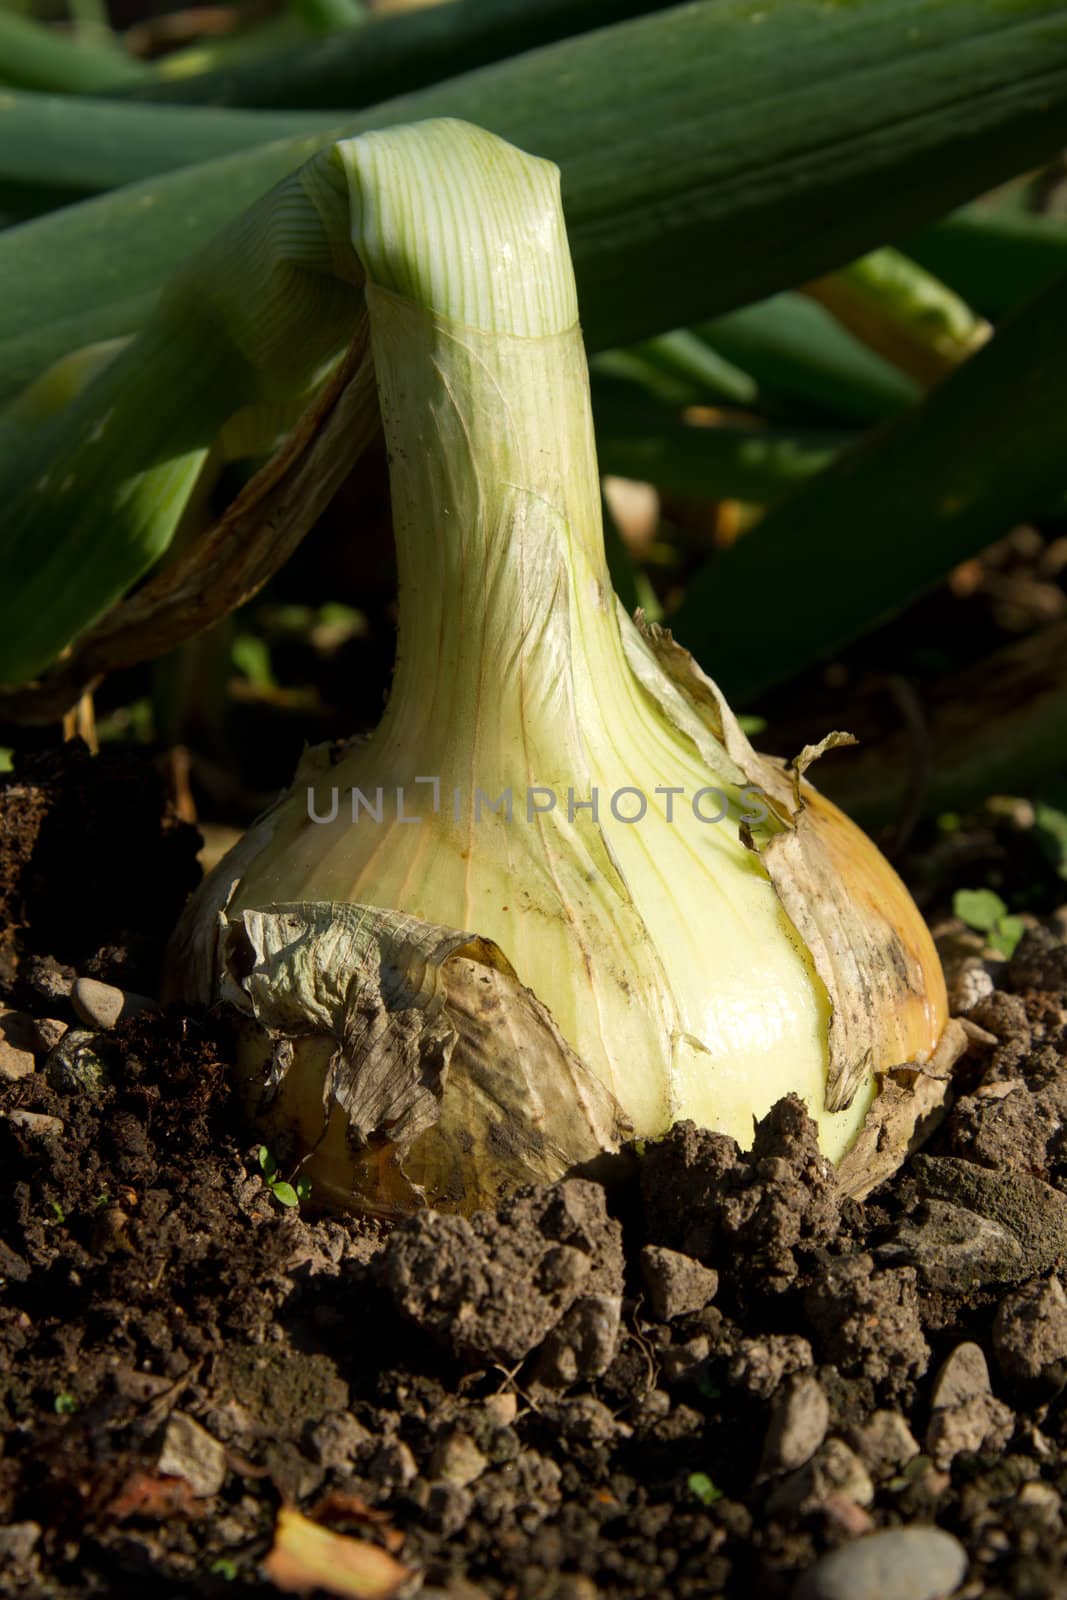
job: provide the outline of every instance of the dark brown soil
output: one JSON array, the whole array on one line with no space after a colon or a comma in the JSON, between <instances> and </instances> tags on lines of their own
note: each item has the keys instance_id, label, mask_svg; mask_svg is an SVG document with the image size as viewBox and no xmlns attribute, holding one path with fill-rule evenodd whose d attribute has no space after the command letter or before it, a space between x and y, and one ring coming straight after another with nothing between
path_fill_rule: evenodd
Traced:
<instances>
[{"instance_id":1,"label":"dark brown soil","mask_svg":"<svg viewBox=\"0 0 1067 1600\"><path fill-rule=\"evenodd\" d=\"M1067 948L1035 928L977 1005L953 1109L932 1144L863 1205L841 1197L798 1102L785 1100L762 1122L752 1153L685 1123L638 1153L633 1175L610 1192L582 1179L518 1195L498 1212L468 1220L429 1213L392 1229L280 1205L262 1176L255 1140L237 1119L227 1088L228 1037L224 1018L148 1011L95 1034L76 1021L68 993L76 972L152 994L161 944L189 880L195 837L167 817L158 789L125 762L91 762L75 749L0 786L1 1037L14 1047L0 1103L0 1593L25 1597L277 1594L262 1570L283 1504L344 1535L386 1547L413 1573L402 1593L503 1600L787 1595L820 1555L875 1528L935 1523L961 1540L970 1564L960 1597L1067 1596L1067 1302L1057 1275L1067 1251Z\"/></svg>"}]
</instances>

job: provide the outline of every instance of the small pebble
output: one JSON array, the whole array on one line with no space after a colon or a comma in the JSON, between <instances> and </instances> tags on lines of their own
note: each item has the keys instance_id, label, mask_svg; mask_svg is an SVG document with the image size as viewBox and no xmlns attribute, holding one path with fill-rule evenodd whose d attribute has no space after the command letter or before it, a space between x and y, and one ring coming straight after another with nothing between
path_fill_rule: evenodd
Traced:
<instances>
[{"instance_id":1,"label":"small pebble","mask_svg":"<svg viewBox=\"0 0 1067 1600\"><path fill-rule=\"evenodd\" d=\"M40 1054L47 1054L59 1044L67 1031L69 1024L54 1018L34 1018L33 1022L35 1051Z\"/></svg>"},{"instance_id":2,"label":"small pebble","mask_svg":"<svg viewBox=\"0 0 1067 1600\"><path fill-rule=\"evenodd\" d=\"M497 1427L506 1427L516 1420L518 1409L517 1395L512 1391L503 1391L486 1398L483 1402L483 1409Z\"/></svg>"},{"instance_id":3,"label":"small pebble","mask_svg":"<svg viewBox=\"0 0 1067 1600\"><path fill-rule=\"evenodd\" d=\"M815 1375L811 1371L795 1374L784 1382L774 1402L764 1442L760 1474L771 1475L800 1467L811 1458L825 1439L830 1419L830 1410L827 1398Z\"/></svg>"},{"instance_id":4,"label":"small pebble","mask_svg":"<svg viewBox=\"0 0 1067 1600\"><path fill-rule=\"evenodd\" d=\"M802 1576L793 1591L792 1600L939 1600L957 1588L967 1569L967 1553L956 1538L935 1526L915 1526L885 1530L866 1535L823 1556Z\"/></svg>"},{"instance_id":5,"label":"small pebble","mask_svg":"<svg viewBox=\"0 0 1067 1600\"><path fill-rule=\"evenodd\" d=\"M14 1082L32 1073L35 1069L34 1050L35 1037L32 1019L19 1012L0 1009L0 1082Z\"/></svg>"},{"instance_id":6,"label":"small pebble","mask_svg":"<svg viewBox=\"0 0 1067 1600\"><path fill-rule=\"evenodd\" d=\"M685 1254L656 1245L647 1245L642 1249L640 1261L642 1274L652 1310L658 1320L667 1321L683 1314L702 1310L714 1297L718 1288L718 1273Z\"/></svg>"},{"instance_id":7,"label":"small pebble","mask_svg":"<svg viewBox=\"0 0 1067 1600\"><path fill-rule=\"evenodd\" d=\"M349 1412L339 1412L323 1418L311 1431L310 1438L315 1453L319 1462L324 1468L340 1470L348 1468L357 1457L367 1452L373 1441L373 1435Z\"/></svg>"},{"instance_id":8,"label":"small pebble","mask_svg":"<svg viewBox=\"0 0 1067 1600\"><path fill-rule=\"evenodd\" d=\"M836 1524L852 1539L874 1530L875 1524L869 1512L847 1497L837 1493L830 1493L821 1503L819 1509L823 1517L831 1524Z\"/></svg>"},{"instance_id":9,"label":"small pebble","mask_svg":"<svg viewBox=\"0 0 1067 1600\"><path fill-rule=\"evenodd\" d=\"M932 1409L924 1441L926 1451L939 1469L946 1470L961 1452L1001 1449L1011 1437L1015 1426L1015 1413L992 1394L986 1357L978 1345L968 1341L957 1346L942 1365L935 1379L931 1399Z\"/></svg>"},{"instance_id":10,"label":"small pebble","mask_svg":"<svg viewBox=\"0 0 1067 1600\"><path fill-rule=\"evenodd\" d=\"M1025 1383L1047 1378L1051 1387L1058 1388L1067 1376L1067 1297L1058 1276L1050 1275L1045 1281L1037 1280L1010 1294L1001 1302L993 1322L992 1339L997 1363L1002 1373L1011 1380Z\"/></svg>"},{"instance_id":11,"label":"small pebble","mask_svg":"<svg viewBox=\"0 0 1067 1600\"><path fill-rule=\"evenodd\" d=\"M862 1461L840 1438L830 1437L819 1448L808 1462L779 1479L767 1502L767 1508L771 1515L805 1514L820 1507L832 1496L849 1500L858 1506L869 1506L875 1498L874 1485Z\"/></svg>"},{"instance_id":12,"label":"small pebble","mask_svg":"<svg viewBox=\"0 0 1067 1600\"><path fill-rule=\"evenodd\" d=\"M954 1014L968 1011L993 993L995 985L993 976L989 970L991 963L987 963L978 958L973 958L958 970L951 981L948 990L950 1011Z\"/></svg>"},{"instance_id":13,"label":"small pebble","mask_svg":"<svg viewBox=\"0 0 1067 1600\"><path fill-rule=\"evenodd\" d=\"M437 1442L433 1453L430 1466L430 1476L461 1487L465 1488L479 1477L490 1463L467 1433L457 1430Z\"/></svg>"},{"instance_id":14,"label":"small pebble","mask_svg":"<svg viewBox=\"0 0 1067 1600\"><path fill-rule=\"evenodd\" d=\"M114 986L89 978L77 978L72 986L70 999L75 1013L87 1027L104 1031L110 1030L121 1020L155 1008L155 1002L148 997L126 992Z\"/></svg>"},{"instance_id":15,"label":"small pebble","mask_svg":"<svg viewBox=\"0 0 1067 1600\"><path fill-rule=\"evenodd\" d=\"M882 1473L899 1469L908 1461L919 1454L919 1445L901 1414L891 1410L881 1409L875 1411L866 1422L854 1426L849 1430L848 1441L861 1457L868 1469L875 1473Z\"/></svg>"},{"instance_id":16,"label":"small pebble","mask_svg":"<svg viewBox=\"0 0 1067 1600\"><path fill-rule=\"evenodd\" d=\"M35 1060L32 1052L18 1048L10 1043L0 1034L0 1082L15 1082L31 1074L35 1069Z\"/></svg>"},{"instance_id":17,"label":"small pebble","mask_svg":"<svg viewBox=\"0 0 1067 1600\"><path fill-rule=\"evenodd\" d=\"M664 1381L671 1383L679 1382L690 1374L706 1360L710 1352L711 1344L706 1335L701 1334L678 1345L673 1345L664 1350L660 1357L660 1369Z\"/></svg>"},{"instance_id":18,"label":"small pebble","mask_svg":"<svg viewBox=\"0 0 1067 1600\"><path fill-rule=\"evenodd\" d=\"M938 1468L945 1470L951 1466L956 1456L964 1452L995 1451L1002 1449L1012 1437L1016 1420L1014 1411L992 1395L977 1395L959 1405L940 1408L932 1412L924 1439L925 1450Z\"/></svg>"},{"instance_id":19,"label":"small pebble","mask_svg":"<svg viewBox=\"0 0 1067 1600\"><path fill-rule=\"evenodd\" d=\"M222 1445L190 1416L181 1412L173 1412L167 1424L157 1465L161 1474L184 1478L198 1498L208 1498L218 1493L224 1483L227 1473L226 1453Z\"/></svg>"},{"instance_id":20,"label":"small pebble","mask_svg":"<svg viewBox=\"0 0 1067 1600\"><path fill-rule=\"evenodd\" d=\"M956 1346L940 1367L934 1381L931 1397L931 1405L934 1409L958 1405L977 1396L991 1394L991 1384L985 1355L976 1343L968 1341Z\"/></svg>"},{"instance_id":21,"label":"small pebble","mask_svg":"<svg viewBox=\"0 0 1067 1600\"><path fill-rule=\"evenodd\" d=\"M541 1347L534 1373L534 1383L551 1388L564 1387L579 1379L596 1378L607 1370L615 1353L621 1318L621 1295L594 1294L580 1296L548 1335Z\"/></svg>"}]
</instances>

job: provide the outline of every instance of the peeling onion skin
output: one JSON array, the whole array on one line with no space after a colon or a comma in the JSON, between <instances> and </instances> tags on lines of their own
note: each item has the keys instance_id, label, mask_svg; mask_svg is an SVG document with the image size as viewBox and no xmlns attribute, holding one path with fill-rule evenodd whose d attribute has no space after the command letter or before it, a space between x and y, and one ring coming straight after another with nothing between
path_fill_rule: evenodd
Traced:
<instances>
[{"instance_id":1,"label":"peeling onion skin","mask_svg":"<svg viewBox=\"0 0 1067 1600\"><path fill-rule=\"evenodd\" d=\"M872 1067L879 1072L911 1061L926 1062L939 1045L950 1014L943 970L929 927L902 880L872 840L843 812L810 785L805 786L807 813L843 883L848 886L856 914L876 928L888 931L887 951L897 951L900 986L892 1002L881 1004L874 1018L872 1032L877 1045Z\"/></svg>"}]
</instances>

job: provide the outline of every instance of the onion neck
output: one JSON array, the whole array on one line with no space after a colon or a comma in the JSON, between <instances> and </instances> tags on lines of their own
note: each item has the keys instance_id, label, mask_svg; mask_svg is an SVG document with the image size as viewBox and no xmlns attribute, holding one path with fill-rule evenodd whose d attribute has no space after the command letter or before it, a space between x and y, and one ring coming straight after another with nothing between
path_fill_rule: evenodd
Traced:
<instances>
[{"instance_id":1,"label":"onion neck","mask_svg":"<svg viewBox=\"0 0 1067 1600\"><path fill-rule=\"evenodd\" d=\"M389 455L399 575L398 661L388 709L374 740L384 756L404 745L427 771L451 768L474 746L483 751L479 783L563 780L559 762L576 761L573 738L599 710L591 701L597 687L628 678L603 545L594 439L584 354L579 327L538 339L487 334L434 315L388 292L368 289L373 349ZM489 721L500 732L488 747L476 734ZM547 763L552 772L531 773L530 760Z\"/></svg>"}]
</instances>

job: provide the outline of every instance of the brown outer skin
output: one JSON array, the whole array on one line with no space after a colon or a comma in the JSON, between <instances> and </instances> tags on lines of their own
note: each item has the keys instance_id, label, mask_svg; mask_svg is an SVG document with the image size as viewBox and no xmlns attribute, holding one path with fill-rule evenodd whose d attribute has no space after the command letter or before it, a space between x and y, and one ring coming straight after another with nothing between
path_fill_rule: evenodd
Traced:
<instances>
[{"instance_id":1,"label":"brown outer skin","mask_svg":"<svg viewBox=\"0 0 1067 1600\"><path fill-rule=\"evenodd\" d=\"M880 1018L878 1037L884 1041L880 1059L874 1061L876 1071L907 1062L926 1060L938 1046L949 1015L945 978L931 933L902 880L868 836L844 813L809 785L805 785L806 812L842 882L849 885L857 911L869 910L872 918L893 928L919 983Z\"/></svg>"}]
</instances>

